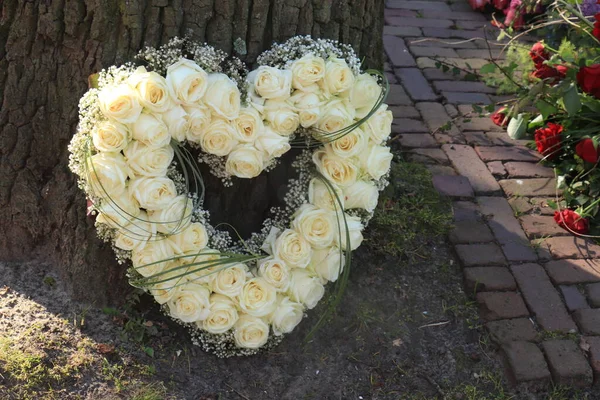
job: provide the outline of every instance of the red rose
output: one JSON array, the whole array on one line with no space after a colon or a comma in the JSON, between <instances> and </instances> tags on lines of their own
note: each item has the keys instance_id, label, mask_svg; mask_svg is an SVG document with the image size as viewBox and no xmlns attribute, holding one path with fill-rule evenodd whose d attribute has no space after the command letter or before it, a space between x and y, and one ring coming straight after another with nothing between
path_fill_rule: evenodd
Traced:
<instances>
[{"instance_id":1,"label":"red rose","mask_svg":"<svg viewBox=\"0 0 600 400\"><path fill-rule=\"evenodd\" d=\"M490 115L490 117L494 124L501 127L506 127L508 124L509 120L504 112L507 108L503 107L498 110Z\"/></svg>"},{"instance_id":2,"label":"red rose","mask_svg":"<svg viewBox=\"0 0 600 400\"><path fill-rule=\"evenodd\" d=\"M577 213L569 209L565 209L560 212L555 210L554 218L555 222L562 228L570 232L573 232L579 234L585 234L589 232L589 221L585 218L580 217Z\"/></svg>"},{"instance_id":3,"label":"red rose","mask_svg":"<svg viewBox=\"0 0 600 400\"><path fill-rule=\"evenodd\" d=\"M580 141L576 146L576 151L577 155L581 157L585 161L591 163L596 163L600 157L600 148L595 148L592 139L587 138Z\"/></svg>"},{"instance_id":4,"label":"red rose","mask_svg":"<svg viewBox=\"0 0 600 400\"><path fill-rule=\"evenodd\" d=\"M567 77L566 76L568 70L568 67L564 65L558 65L555 67L559 74L561 78Z\"/></svg>"},{"instance_id":5,"label":"red rose","mask_svg":"<svg viewBox=\"0 0 600 400\"><path fill-rule=\"evenodd\" d=\"M577 81L579 85L583 91L594 96L595 97L600 98L600 64L596 64L586 67L582 67L577 74Z\"/></svg>"},{"instance_id":6,"label":"red rose","mask_svg":"<svg viewBox=\"0 0 600 400\"><path fill-rule=\"evenodd\" d=\"M531 58L536 66L536 68L540 68L543 63L550 58L549 54L545 49L545 47L542 42L536 42L532 47L529 54Z\"/></svg>"},{"instance_id":7,"label":"red rose","mask_svg":"<svg viewBox=\"0 0 600 400\"><path fill-rule=\"evenodd\" d=\"M564 130L560 124L548 123L548 127L535 130L534 136L538 151L544 156L549 159L553 159L558 155L561 148L561 138L560 133Z\"/></svg>"},{"instance_id":8,"label":"red rose","mask_svg":"<svg viewBox=\"0 0 600 400\"><path fill-rule=\"evenodd\" d=\"M592 32L593 36L600 40L600 13L598 13L594 15L595 20L594 27L594 28Z\"/></svg>"},{"instance_id":9,"label":"red rose","mask_svg":"<svg viewBox=\"0 0 600 400\"><path fill-rule=\"evenodd\" d=\"M560 78L561 76L560 72L557 69L544 64L542 64L539 68L532 72L531 76L541 79Z\"/></svg>"}]
</instances>

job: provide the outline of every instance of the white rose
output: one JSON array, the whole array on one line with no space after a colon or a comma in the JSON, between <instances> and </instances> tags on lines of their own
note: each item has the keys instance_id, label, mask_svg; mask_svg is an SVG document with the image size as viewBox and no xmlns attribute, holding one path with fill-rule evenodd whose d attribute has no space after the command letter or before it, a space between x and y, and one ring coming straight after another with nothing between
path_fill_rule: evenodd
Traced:
<instances>
[{"instance_id":1,"label":"white rose","mask_svg":"<svg viewBox=\"0 0 600 400\"><path fill-rule=\"evenodd\" d=\"M241 348L257 349L264 345L267 341L269 336L269 326L263 319L249 315L242 315L238 320L234 326L234 337L236 345Z\"/></svg>"},{"instance_id":2,"label":"white rose","mask_svg":"<svg viewBox=\"0 0 600 400\"><path fill-rule=\"evenodd\" d=\"M229 266L219 266L220 270L215 275L211 283L211 288L214 292L222 294L233 298L238 295L239 295L245 283L249 273L246 265L239 263Z\"/></svg>"},{"instance_id":3,"label":"white rose","mask_svg":"<svg viewBox=\"0 0 600 400\"><path fill-rule=\"evenodd\" d=\"M128 79L128 82L132 87L136 89L140 103L144 107L155 113L161 113L166 111L172 106L172 102L169 96L169 90L167 82L165 78L155 72L149 72L143 67L139 67Z\"/></svg>"},{"instance_id":4,"label":"white rose","mask_svg":"<svg viewBox=\"0 0 600 400\"><path fill-rule=\"evenodd\" d=\"M170 236L169 239L183 252L198 251L204 249L208 243L208 234L204 225L198 222L192 223L179 233Z\"/></svg>"},{"instance_id":5,"label":"white rose","mask_svg":"<svg viewBox=\"0 0 600 400\"><path fill-rule=\"evenodd\" d=\"M168 128L159 116L154 114L142 113L132 126L132 132L133 138L151 147L162 147L168 145L170 142L171 137Z\"/></svg>"},{"instance_id":6,"label":"white rose","mask_svg":"<svg viewBox=\"0 0 600 400\"><path fill-rule=\"evenodd\" d=\"M174 155L174 149L169 145L158 147L151 147L139 141L132 141L124 151L126 161L130 169L135 175L144 176L166 176L167 170L173 159Z\"/></svg>"},{"instance_id":7,"label":"white rose","mask_svg":"<svg viewBox=\"0 0 600 400\"><path fill-rule=\"evenodd\" d=\"M321 249L314 251L308 270L312 271L321 278L324 283L328 281L335 282L338 278L345 264L345 257L338 247L328 247L330 248Z\"/></svg>"},{"instance_id":8,"label":"white rose","mask_svg":"<svg viewBox=\"0 0 600 400\"><path fill-rule=\"evenodd\" d=\"M292 332L295 327L300 323L304 315L304 306L300 303L292 301L287 297L278 294L276 310L268 317L273 326L274 334L279 335Z\"/></svg>"},{"instance_id":9,"label":"white rose","mask_svg":"<svg viewBox=\"0 0 600 400\"><path fill-rule=\"evenodd\" d=\"M292 76L292 84L294 88L302 90L311 85L317 82L323 78L325 74L325 62L321 57L317 57L311 54L308 54L293 62L291 66Z\"/></svg>"},{"instance_id":10,"label":"white rose","mask_svg":"<svg viewBox=\"0 0 600 400\"><path fill-rule=\"evenodd\" d=\"M142 211L139 215L132 219L130 223L119 229L115 237L115 246L124 250L130 251L143 249L149 240L155 237L157 231L155 225L148 222L148 218L146 213Z\"/></svg>"},{"instance_id":11,"label":"white rose","mask_svg":"<svg viewBox=\"0 0 600 400\"><path fill-rule=\"evenodd\" d=\"M387 109L387 104L382 104L374 114L366 121L361 126L361 127L365 133L369 136L371 140L377 144L381 143L387 139L391 133L391 127L393 120L393 113Z\"/></svg>"},{"instance_id":12,"label":"white rose","mask_svg":"<svg viewBox=\"0 0 600 400\"><path fill-rule=\"evenodd\" d=\"M131 134L126 126L117 122L108 120L102 122L95 126L92 132L92 141L97 150L104 152L118 152L124 149L131 139Z\"/></svg>"},{"instance_id":13,"label":"white rose","mask_svg":"<svg viewBox=\"0 0 600 400\"><path fill-rule=\"evenodd\" d=\"M289 143L289 138L281 135L272 130L270 127L265 127L264 131L257 137L255 144L256 148L263 152L270 157L280 157L292 148Z\"/></svg>"},{"instance_id":14,"label":"white rose","mask_svg":"<svg viewBox=\"0 0 600 400\"><path fill-rule=\"evenodd\" d=\"M232 120L238 117L240 111L241 97L239 89L234 81L230 79L227 75L219 73L209 74L208 81L208 86L204 98L204 100L214 114L226 119Z\"/></svg>"},{"instance_id":15,"label":"white rose","mask_svg":"<svg viewBox=\"0 0 600 400\"><path fill-rule=\"evenodd\" d=\"M226 172L232 175L242 178L253 178L259 175L262 171L266 162L263 157L263 153L252 146L247 145L245 146L238 146L230 153L225 164Z\"/></svg>"},{"instance_id":16,"label":"white rose","mask_svg":"<svg viewBox=\"0 0 600 400\"><path fill-rule=\"evenodd\" d=\"M180 319L181 321L190 323L205 320L210 314L210 291L206 286L191 282L178 286L171 298L167 303L169 308L170 315L175 318Z\"/></svg>"},{"instance_id":17,"label":"white rose","mask_svg":"<svg viewBox=\"0 0 600 400\"><path fill-rule=\"evenodd\" d=\"M108 86L99 91L98 98L100 109L105 116L113 119L124 124L129 123L133 123L139 116L142 110L142 107L139 102L138 97L135 91L129 84L123 83L123 84Z\"/></svg>"},{"instance_id":18,"label":"white rose","mask_svg":"<svg viewBox=\"0 0 600 400\"><path fill-rule=\"evenodd\" d=\"M125 191L126 185L128 167L123 156L120 153L110 152L98 153L87 159L87 181L95 195L100 198L115 197L119 196Z\"/></svg>"},{"instance_id":19,"label":"white rose","mask_svg":"<svg viewBox=\"0 0 600 400\"><path fill-rule=\"evenodd\" d=\"M133 250L131 258L134 269L145 277L151 277L161 272L167 267L174 255L174 250L170 243L165 239L158 238L155 240L148 241L143 248Z\"/></svg>"},{"instance_id":20,"label":"white rose","mask_svg":"<svg viewBox=\"0 0 600 400\"><path fill-rule=\"evenodd\" d=\"M325 64L325 74L323 84L325 90L332 95L338 94L344 92L353 86L355 78L353 73L344 59L335 58L331 57Z\"/></svg>"},{"instance_id":21,"label":"white rose","mask_svg":"<svg viewBox=\"0 0 600 400\"><path fill-rule=\"evenodd\" d=\"M313 153L313 160L319 172L327 179L331 182L341 187L349 186L356 182L358 173L358 169L351 160L337 156L331 151L321 149Z\"/></svg>"},{"instance_id":22,"label":"white rose","mask_svg":"<svg viewBox=\"0 0 600 400\"><path fill-rule=\"evenodd\" d=\"M168 67L166 78L167 83L172 96L184 105L193 105L199 101L205 93L207 86L207 81L208 75L202 68L192 61L184 58Z\"/></svg>"},{"instance_id":23,"label":"white rose","mask_svg":"<svg viewBox=\"0 0 600 400\"><path fill-rule=\"evenodd\" d=\"M292 227L301 234L312 247L316 249L328 247L331 245L338 230L337 224L334 219L334 214L328 210L321 209L311 204L303 204L296 212L292 221Z\"/></svg>"},{"instance_id":24,"label":"white rose","mask_svg":"<svg viewBox=\"0 0 600 400\"><path fill-rule=\"evenodd\" d=\"M172 298L176 291L177 287L186 283L187 281L178 276L182 273L178 270L163 270L161 275L149 280L147 284L150 293L159 304L165 304Z\"/></svg>"},{"instance_id":25,"label":"white rose","mask_svg":"<svg viewBox=\"0 0 600 400\"><path fill-rule=\"evenodd\" d=\"M236 134L236 139L244 143L253 143L259 135L263 134L264 126L261 116L255 108L250 107L246 107L241 109L238 117L233 122Z\"/></svg>"},{"instance_id":26,"label":"white rose","mask_svg":"<svg viewBox=\"0 0 600 400\"><path fill-rule=\"evenodd\" d=\"M352 185L344 188L343 193L344 191L345 205L346 209L361 208L371 213L376 208L379 195L379 190L372 182L368 181L359 180Z\"/></svg>"},{"instance_id":27,"label":"white rose","mask_svg":"<svg viewBox=\"0 0 600 400\"><path fill-rule=\"evenodd\" d=\"M119 229L125 226L133 219L139 216L142 220L144 216L140 216L141 212L139 208L139 203L132 197L126 191L117 196L112 196L109 198L103 199L98 206L99 213L96 219L96 222L106 224L112 228Z\"/></svg>"},{"instance_id":28,"label":"white rose","mask_svg":"<svg viewBox=\"0 0 600 400\"><path fill-rule=\"evenodd\" d=\"M282 260L290 267L305 268L311 260L312 250L310 244L298 233L290 229L287 229L282 232L274 242L274 256Z\"/></svg>"},{"instance_id":29,"label":"white rose","mask_svg":"<svg viewBox=\"0 0 600 400\"><path fill-rule=\"evenodd\" d=\"M240 308L247 314L260 317L270 314L274 309L276 305L276 289L268 283L263 277L257 277L249 280L245 283L238 297Z\"/></svg>"},{"instance_id":30,"label":"white rose","mask_svg":"<svg viewBox=\"0 0 600 400\"><path fill-rule=\"evenodd\" d=\"M227 121L220 118L212 120L211 124L208 127L200 136L200 143L202 150L207 153L219 156L227 156L238 143L235 137L235 132L233 126Z\"/></svg>"},{"instance_id":31,"label":"white rose","mask_svg":"<svg viewBox=\"0 0 600 400\"><path fill-rule=\"evenodd\" d=\"M354 110L347 100L336 99L331 101L324 106L322 112L321 117L317 122L316 126L320 131L331 134L341 134L341 130L353 124L354 116ZM326 136L327 140L335 139L338 135L332 136Z\"/></svg>"},{"instance_id":32,"label":"white rose","mask_svg":"<svg viewBox=\"0 0 600 400\"><path fill-rule=\"evenodd\" d=\"M200 250L195 250L183 251L179 256L175 263L177 265L184 268L179 269L180 273L185 273L185 279L197 283L207 284L210 287L218 271L223 267L219 262L221 257L219 251L213 249L205 248ZM171 242L175 247L179 244L172 241Z\"/></svg>"},{"instance_id":33,"label":"white rose","mask_svg":"<svg viewBox=\"0 0 600 400\"><path fill-rule=\"evenodd\" d=\"M148 212L149 219L156 227L157 231L165 234L174 235L182 232L190 225L192 216L193 208L192 200L185 195L179 195L167 204L159 209Z\"/></svg>"},{"instance_id":34,"label":"white rose","mask_svg":"<svg viewBox=\"0 0 600 400\"><path fill-rule=\"evenodd\" d=\"M170 179L165 177L143 177L130 180L129 191L134 198L138 201L141 207L150 211L162 209L171 203L177 194L174 182Z\"/></svg>"},{"instance_id":35,"label":"white rose","mask_svg":"<svg viewBox=\"0 0 600 400\"><path fill-rule=\"evenodd\" d=\"M308 198L310 203L320 208L330 210L337 210L344 209L344 196L342 190L336 185L330 182L331 188L327 185L319 178L313 178L309 184L308 191Z\"/></svg>"},{"instance_id":36,"label":"white rose","mask_svg":"<svg viewBox=\"0 0 600 400\"><path fill-rule=\"evenodd\" d=\"M261 247L261 250L265 251L267 254L272 255L275 253L275 242L281 231L281 230L275 227L271 227L271 228Z\"/></svg>"},{"instance_id":37,"label":"white rose","mask_svg":"<svg viewBox=\"0 0 600 400\"><path fill-rule=\"evenodd\" d=\"M165 112L161 114L163 121L167 127L169 135L174 139L179 142L183 141L187 138L190 127L190 123L188 114L182 106L176 105Z\"/></svg>"},{"instance_id":38,"label":"white rose","mask_svg":"<svg viewBox=\"0 0 600 400\"><path fill-rule=\"evenodd\" d=\"M291 283L289 291L290 298L295 301L304 304L309 309L314 308L323 296L325 291L319 277L312 274L308 271L303 269L293 269L292 274Z\"/></svg>"},{"instance_id":39,"label":"white rose","mask_svg":"<svg viewBox=\"0 0 600 400\"><path fill-rule=\"evenodd\" d=\"M273 130L281 135L288 136L295 132L298 127L300 122L298 114L295 112L289 104L283 101L267 100L265 103L264 111L265 119Z\"/></svg>"},{"instance_id":40,"label":"white rose","mask_svg":"<svg viewBox=\"0 0 600 400\"><path fill-rule=\"evenodd\" d=\"M307 128L315 124L319 119L321 115L321 101L318 95L314 93L309 93L301 91L297 91L291 96L290 100L296 109L299 116L299 122L302 127Z\"/></svg>"},{"instance_id":41,"label":"white rose","mask_svg":"<svg viewBox=\"0 0 600 400\"><path fill-rule=\"evenodd\" d=\"M256 94L265 99L270 99L285 100L290 96L292 80L292 71L286 70L281 70L273 67L265 66L261 66L257 69L252 71L248 74L247 80L250 82L251 88Z\"/></svg>"},{"instance_id":42,"label":"white rose","mask_svg":"<svg viewBox=\"0 0 600 400\"><path fill-rule=\"evenodd\" d=\"M366 116L376 104L382 92L382 87L377 83L377 79L368 73L363 73L357 77L351 90L349 98L356 111L356 115L358 118L362 118Z\"/></svg>"},{"instance_id":43,"label":"white rose","mask_svg":"<svg viewBox=\"0 0 600 400\"><path fill-rule=\"evenodd\" d=\"M368 138L360 128L355 128L351 131L346 133L342 136L327 144L326 146L331 148L334 154L344 158L350 158L358 155L363 152L367 145Z\"/></svg>"},{"instance_id":44,"label":"white rose","mask_svg":"<svg viewBox=\"0 0 600 400\"><path fill-rule=\"evenodd\" d=\"M345 213L345 224L344 219L340 214L341 228L341 234L335 237L335 244L346 252L347 248L346 244L347 242L347 235L349 235L350 241L349 245L350 250L354 250L359 247L362 242L363 238L362 231L364 228L360 218L356 216L351 216ZM348 229L345 228L347 224Z\"/></svg>"},{"instance_id":45,"label":"white rose","mask_svg":"<svg viewBox=\"0 0 600 400\"><path fill-rule=\"evenodd\" d=\"M197 323L198 327L210 333L217 334L226 332L234 326L238 319L238 313L234 303L229 297L218 294L212 294L210 297L210 312L207 318L200 323Z\"/></svg>"},{"instance_id":46,"label":"white rose","mask_svg":"<svg viewBox=\"0 0 600 400\"><path fill-rule=\"evenodd\" d=\"M269 257L261 262L258 269L258 274L262 277L279 292L286 292L290 283L290 269L283 261L275 258Z\"/></svg>"},{"instance_id":47,"label":"white rose","mask_svg":"<svg viewBox=\"0 0 600 400\"><path fill-rule=\"evenodd\" d=\"M208 128L211 122L211 115L210 111L207 107L193 106L195 107L188 106L184 106L184 109L188 115L189 129L187 132L187 140L194 143L199 143L201 139L202 135Z\"/></svg>"},{"instance_id":48,"label":"white rose","mask_svg":"<svg viewBox=\"0 0 600 400\"><path fill-rule=\"evenodd\" d=\"M373 145L366 150L360 157L361 168L369 174L373 179L378 180L389 171L393 155L388 146Z\"/></svg>"}]
</instances>

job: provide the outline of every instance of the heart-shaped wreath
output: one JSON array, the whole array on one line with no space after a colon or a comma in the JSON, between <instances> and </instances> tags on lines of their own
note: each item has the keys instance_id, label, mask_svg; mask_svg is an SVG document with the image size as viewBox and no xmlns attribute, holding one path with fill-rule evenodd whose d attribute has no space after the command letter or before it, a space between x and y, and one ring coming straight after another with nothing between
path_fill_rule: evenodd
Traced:
<instances>
[{"instance_id":1,"label":"heart-shaped wreath","mask_svg":"<svg viewBox=\"0 0 600 400\"><path fill-rule=\"evenodd\" d=\"M360 72L360 63L351 47L329 40L295 37L263 53L257 60L259 67L249 73L243 62L207 45L176 38L158 49L147 48L138 55L139 63L109 68L90 78L92 88L80 100L80 125L70 144L70 167L87 195L90 212L95 213L98 235L113 246L118 262L131 262L128 275L132 285L146 289L174 320L190 328L194 342L222 357L253 353L276 344L299 324L306 310L314 308L324 295L326 282L336 282L337 295L343 291L349 271L350 253L363 242L362 232L377 204L379 191L386 186L392 155L385 143L391 131L392 114L383 103L388 88L384 77L376 71ZM231 238L231 231L220 230L209 222L209 213L203 209L204 184L192 152L198 152L197 162L209 164L210 172L230 186L235 178L252 178L273 167L292 147L302 148L292 165L298 176L288 181L285 207L274 208L260 231L247 240ZM332 308L339 300L339 296L332 296Z\"/></svg>"}]
</instances>

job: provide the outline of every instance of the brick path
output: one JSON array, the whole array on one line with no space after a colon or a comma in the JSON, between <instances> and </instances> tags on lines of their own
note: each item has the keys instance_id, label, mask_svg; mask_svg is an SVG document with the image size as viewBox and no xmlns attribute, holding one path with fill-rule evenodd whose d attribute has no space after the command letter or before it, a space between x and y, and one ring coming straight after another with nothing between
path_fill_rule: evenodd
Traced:
<instances>
[{"instance_id":1,"label":"brick path","mask_svg":"<svg viewBox=\"0 0 600 400\"><path fill-rule=\"evenodd\" d=\"M498 344L511 383L542 387L551 382L586 387L600 381L600 258L600 246L570 236L554 223L547 201L555 196L555 181L553 171L537 164L540 155L524 147L525 142L512 140L488 118L473 114L471 104L489 104L498 100L491 89L479 82L464 81L464 74L445 72L435 67L436 60L462 67L478 68L487 63L490 51L483 40L467 41L484 35L484 26L490 24L482 14L472 11L465 0L446 1L386 0L384 45L388 60L385 70L392 88L387 102L395 115L393 133L409 160L425 163L433 174L434 184L439 191L453 198L455 228L450 237L463 268L466 289L476 300L491 337ZM493 46L492 53L497 57L499 46ZM449 129L441 130L448 123Z\"/></svg>"}]
</instances>

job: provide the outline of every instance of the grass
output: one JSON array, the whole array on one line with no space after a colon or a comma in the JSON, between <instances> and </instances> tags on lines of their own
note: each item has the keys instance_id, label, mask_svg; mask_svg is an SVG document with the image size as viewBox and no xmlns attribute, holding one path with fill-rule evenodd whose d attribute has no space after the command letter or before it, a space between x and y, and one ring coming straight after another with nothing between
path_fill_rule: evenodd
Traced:
<instances>
[{"instance_id":1,"label":"grass","mask_svg":"<svg viewBox=\"0 0 600 400\"><path fill-rule=\"evenodd\" d=\"M405 162L391 164L390 185L382 192L378 207L369 225L368 246L376 252L412 259L426 259L430 242L435 238L445 237L451 227L452 217L450 199L440 196L433 186L431 174L423 165Z\"/></svg>"}]
</instances>

